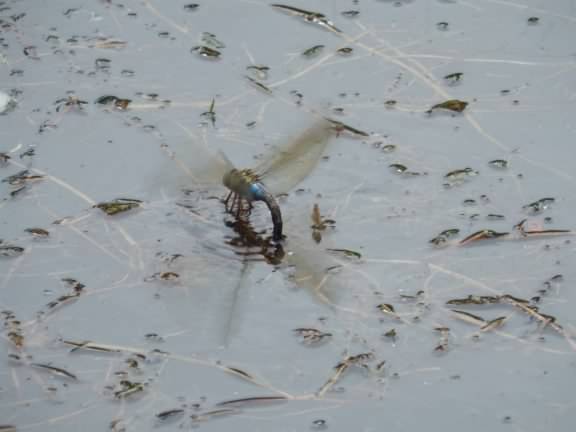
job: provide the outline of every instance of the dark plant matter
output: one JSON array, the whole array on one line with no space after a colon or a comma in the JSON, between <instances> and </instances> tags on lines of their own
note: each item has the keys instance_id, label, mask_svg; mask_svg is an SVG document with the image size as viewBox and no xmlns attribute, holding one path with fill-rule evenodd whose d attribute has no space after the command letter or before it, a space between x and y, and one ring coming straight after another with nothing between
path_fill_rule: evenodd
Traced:
<instances>
[{"instance_id":1,"label":"dark plant matter","mask_svg":"<svg viewBox=\"0 0 576 432\"><path fill-rule=\"evenodd\" d=\"M576 219L576 93L575 62L576 0L296 0L285 2L212 0L194 3L182 0L0 0L0 431L260 431L573 431L576 352Z\"/></svg>"}]
</instances>

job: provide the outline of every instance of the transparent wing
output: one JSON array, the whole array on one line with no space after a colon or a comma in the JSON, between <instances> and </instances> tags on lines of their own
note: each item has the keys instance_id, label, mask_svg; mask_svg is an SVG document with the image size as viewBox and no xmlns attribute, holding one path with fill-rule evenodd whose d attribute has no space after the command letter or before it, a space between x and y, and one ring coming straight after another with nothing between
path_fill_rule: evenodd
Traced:
<instances>
[{"instance_id":1,"label":"transparent wing","mask_svg":"<svg viewBox=\"0 0 576 432\"><path fill-rule=\"evenodd\" d=\"M188 172L193 181L197 183L217 184L221 186L224 175L233 169L233 165L221 150L215 152L198 143L195 142L193 160L187 164Z\"/></svg>"},{"instance_id":2,"label":"transparent wing","mask_svg":"<svg viewBox=\"0 0 576 432\"><path fill-rule=\"evenodd\" d=\"M269 191L274 194L286 193L308 176L317 164L334 132L329 122L323 119L317 121L293 139L278 147L253 170L259 175Z\"/></svg>"},{"instance_id":3,"label":"transparent wing","mask_svg":"<svg viewBox=\"0 0 576 432\"><path fill-rule=\"evenodd\" d=\"M216 151L210 148L191 132L181 124L175 123L189 135L190 139L184 146L180 146L175 152L173 157L180 170L181 170L196 183L213 184L221 185L223 176L235 167L233 165L221 150Z\"/></svg>"}]
</instances>

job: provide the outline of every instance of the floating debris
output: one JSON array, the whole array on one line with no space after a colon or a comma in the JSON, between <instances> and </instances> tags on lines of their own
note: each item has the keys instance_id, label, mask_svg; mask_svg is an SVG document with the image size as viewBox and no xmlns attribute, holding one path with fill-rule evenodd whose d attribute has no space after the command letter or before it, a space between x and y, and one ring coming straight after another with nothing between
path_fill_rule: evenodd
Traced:
<instances>
[{"instance_id":1,"label":"floating debris","mask_svg":"<svg viewBox=\"0 0 576 432\"><path fill-rule=\"evenodd\" d=\"M228 400L216 403L218 404L215 405L219 407L232 405L237 406L256 405L260 405L278 402L287 400L288 398L284 396L257 396L253 397L250 397Z\"/></svg>"},{"instance_id":2,"label":"floating debris","mask_svg":"<svg viewBox=\"0 0 576 432\"><path fill-rule=\"evenodd\" d=\"M94 103L101 105L109 105L119 110L126 110L132 101L129 99L123 99L115 96L107 95L106 96L102 96L97 99Z\"/></svg>"},{"instance_id":3,"label":"floating debris","mask_svg":"<svg viewBox=\"0 0 576 432\"><path fill-rule=\"evenodd\" d=\"M539 23L540 19L538 18L540 17L532 16L527 19L527 23L531 25L535 25Z\"/></svg>"},{"instance_id":4,"label":"floating debris","mask_svg":"<svg viewBox=\"0 0 576 432\"><path fill-rule=\"evenodd\" d=\"M215 49L203 45L201 46L196 46L191 49L191 52L196 52L200 57L211 60L217 60L221 57L221 52Z\"/></svg>"},{"instance_id":5,"label":"floating debris","mask_svg":"<svg viewBox=\"0 0 576 432\"><path fill-rule=\"evenodd\" d=\"M316 45L309 48L302 52L302 56L307 58L311 58L315 57L321 53L325 47L324 45Z\"/></svg>"},{"instance_id":6,"label":"floating debris","mask_svg":"<svg viewBox=\"0 0 576 432\"><path fill-rule=\"evenodd\" d=\"M400 319L399 315L395 312L395 309L392 304L382 303L376 306L376 308L386 315L388 315L396 319Z\"/></svg>"},{"instance_id":7,"label":"floating debris","mask_svg":"<svg viewBox=\"0 0 576 432\"><path fill-rule=\"evenodd\" d=\"M356 135L364 137L369 137L370 135L368 133L350 126L338 121L328 118L325 119L332 123L334 129L339 135L342 131L346 131L349 132L354 135Z\"/></svg>"},{"instance_id":8,"label":"floating debris","mask_svg":"<svg viewBox=\"0 0 576 432\"><path fill-rule=\"evenodd\" d=\"M254 74L257 79L264 80L268 79L268 74L270 70L271 69L267 66L263 65L250 65L246 67L246 70Z\"/></svg>"},{"instance_id":9,"label":"floating debris","mask_svg":"<svg viewBox=\"0 0 576 432\"><path fill-rule=\"evenodd\" d=\"M321 13L309 11L286 5L280 4L271 4L272 7L277 8L294 16L302 18L305 22L318 25L331 31L338 33L343 33L336 26Z\"/></svg>"},{"instance_id":10,"label":"floating debris","mask_svg":"<svg viewBox=\"0 0 576 432\"><path fill-rule=\"evenodd\" d=\"M188 12L193 12L197 10L198 9L200 5L196 3L191 3L183 6L183 9Z\"/></svg>"},{"instance_id":11,"label":"floating debris","mask_svg":"<svg viewBox=\"0 0 576 432\"><path fill-rule=\"evenodd\" d=\"M526 212L533 214L538 214L549 208L551 204L555 203L555 198L548 197L542 198L534 202L525 205L521 208Z\"/></svg>"},{"instance_id":12,"label":"floating debris","mask_svg":"<svg viewBox=\"0 0 576 432\"><path fill-rule=\"evenodd\" d=\"M331 333L324 332L314 328L297 328L292 331L302 338L302 343L306 345L316 345L322 342L331 337L333 337Z\"/></svg>"},{"instance_id":13,"label":"floating debris","mask_svg":"<svg viewBox=\"0 0 576 432\"><path fill-rule=\"evenodd\" d=\"M505 216L500 214L488 214L487 216L486 214L486 219L489 220L495 221L496 220L504 220L505 218Z\"/></svg>"},{"instance_id":14,"label":"floating debris","mask_svg":"<svg viewBox=\"0 0 576 432\"><path fill-rule=\"evenodd\" d=\"M245 76L246 79L255 87L260 90L269 95L272 95L273 93L271 89L265 85L249 76Z\"/></svg>"},{"instance_id":15,"label":"floating debris","mask_svg":"<svg viewBox=\"0 0 576 432\"><path fill-rule=\"evenodd\" d=\"M397 339L397 332L395 328L393 328L383 334L384 337L395 342Z\"/></svg>"},{"instance_id":16,"label":"floating debris","mask_svg":"<svg viewBox=\"0 0 576 432\"><path fill-rule=\"evenodd\" d=\"M53 103L56 107L56 112L60 112L62 109L66 112L73 111L71 110L81 111L83 110L83 106L89 103L83 100L78 99L75 95L69 95L68 97L59 99Z\"/></svg>"},{"instance_id":17,"label":"floating debris","mask_svg":"<svg viewBox=\"0 0 576 432\"><path fill-rule=\"evenodd\" d=\"M38 56L37 49L35 46L27 46L23 48L23 54L27 57L34 60L40 60L40 57Z\"/></svg>"},{"instance_id":18,"label":"floating debris","mask_svg":"<svg viewBox=\"0 0 576 432\"><path fill-rule=\"evenodd\" d=\"M314 430L324 430L328 428L328 424L326 420L322 419L316 419L314 420L313 420L311 428Z\"/></svg>"},{"instance_id":19,"label":"floating debris","mask_svg":"<svg viewBox=\"0 0 576 432\"><path fill-rule=\"evenodd\" d=\"M455 228L451 228L453 229L448 229L443 231L437 235L437 236L430 240L429 239L429 243L436 247L440 247L446 244L449 239L459 234L460 230Z\"/></svg>"},{"instance_id":20,"label":"floating debris","mask_svg":"<svg viewBox=\"0 0 576 432\"><path fill-rule=\"evenodd\" d=\"M95 68L98 70L107 71L110 69L111 65L111 60L106 58L97 58L95 61Z\"/></svg>"},{"instance_id":21,"label":"floating debris","mask_svg":"<svg viewBox=\"0 0 576 432\"><path fill-rule=\"evenodd\" d=\"M503 316L500 317L496 318L489 321L480 328L481 333L482 332L486 332L494 330L502 326L508 318L509 317Z\"/></svg>"},{"instance_id":22,"label":"floating debris","mask_svg":"<svg viewBox=\"0 0 576 432\"><path fill-rule=\"evenodd\" d=\"M12 110L15 107L16 103L14 99L8 94L1 91L0 92L0 115L5 114Z\"/></svg>"},{"instance_id":23,"label":"floating debris","mask_svg":"<svg viewBox=\"0 0 576 432\"><path fill-rule=\"evenodd\" d=\"M575 234L574 230L564 229L550 229L544 230L540 229L534 230L527 230L523 227L526 221L525 219L518 224L516 224L514 228L520 233L522 237L547 236L561 235L570 234Z\"/></svg>"},{"instance_id":24,"label":"floating debris","mask_svg":"<svg viewBox=\"0 0 576 432\"><path fill-rule=\"evenodd\" d=\"M211 123L214 128L215 126L216 118L216 114L214 109L215 107L215 99L213 98L210 105L209 110L200 114L200 117L205 119Z\"/></svg>"},{"instance_id":25,"label":"floating debris","mask_svg":"<svg viewBox=\"0 0 576 432\"><path fill-rule=\"evenodd\" d=\"M509 232L497 232L493 230L487 229L483 229L472 234L460 241L459 245L465 245L476 241L489 239L493 239L509 235Z\"/></svg>"},{"instance_id":26,"label":"floating debris","mask_svg":"<svg viewBox=\"0 0 576 432\"><path fill-rule=\"evenodd\" d=\"M438 22L436 25L437 29L441 31L447 31L449 27L449 23L447 22Z\"/></svg>"},{"instance_id":27,"label":"floating debris","mask_svg":"<svg viewBox=\"0 0 576 432\"><path fill-rule=\"evenodd\" d=\"M177 408L175 409L171 409L163 411L155 415L156 419L162 422L166 422L182 416L185 412L185 410L181 408Z\"/></svg>"},{"instance_id":28,"label":"floating debris","mask_svg":"<svg viewBox=\"0 0 576 432\"><path fill-rule=\"evenodd\" d=\"M399 174L404 174L408 169L405 165L397 163L393 163L395 164L390 164L389 167L394 173Z\"/></svg>"},{"instance_id":29,"label":"floating debris","mask_svg":"<svg viewBox=\"0 0 576 432\"><path fill-rule=\"evenodd\" d=\"M348 56L352 55L353 51L353 48L349 47L342 47L336 51L337 54L343 56Z\"/></svg>"},{"instance_id":30,"label":"floating debris","mask_svg":"<svg viewBox=\"0 0 576 432\"><path fill-rule=\"evenodd\" d=\"M451 99L434 105L425 113L431 114L435 110L441 109L455 112L460 113L464 111L468 104L468 102L463 101L455 99Z\"/></svg>"},{"instance_id":31,"label":"floating debris","mask_svg":"<svg viewBox=\"0 0 576 432\"><path fill-rule=\"evenodd\" d=\"M341 15L347 18L354 18L356 17L361 13L357 10L346 10L348 11L343 11L342 10Z\"/></svg>"},{"instance_id":32,"label":"floating debris","mask_svg":"<svg viewBox=\"0 0 576 432\"><path fill-rule=\"evenodd\" d=\"M364 368L368 368L367 363L374 360L374 354L370 352L362 353L356 355L352 355L345 358L341 364L346 364L349 366L353 365L360 366ZM335 367L338 368L339 364Z\"/></svg>"},{"instance_id":33,"label":"floating debris","mask_svg":"<svg viewBox=\"0 0 576 432\"><path fill-rule=\"evenodd\" d=\"M104 38L99 40L94 43L93 47L99 49L113 49L120 50L126 47L127 46L127 42L125 41L112 39L108 39Z\"/></svg>"},{"instance_id":34,"label":"floating debris","mask_svg":"<svg viewBox=\"0 0 576 432\"><path fill-rule=\"evenodd\" d=\"M191 415L190 418L193 422L197 422L209 420L212 417L216 417L229 415L241 413L238 409L232 408L222 408L220 409L213 410Z\"/></svg>"},{"instance_id":35,"label":"floating debris","mask_svg":"<svg viewBox=\"0 0 576 432\"><path fill-rule=\"evenodd\" d=\"M58 376L68 378L73 380L77 380L78 379L76 375L62 368L56 367L53 366L49 364L39 363L31 363L30 366L48 371Z\"/></svg>"},{"instance_id":36,"label":"floating debris","mask_svg":"<svg viewBox=\"0 0 576 432\"><path fill-rule=\"evenodd\" d=\"M225 369L234 374L242 377L249 380L249 381L254 382L255 380L253 376L252 376L248 373L240 369L235 367L225 366Z\"/></svg>"},{"instance_id":37,"label":"floating debris","mask_svg":"<svg viewBox=\"0 0 576 432\"><path fill-rule=\"evenodd\" d=\"M444 178L452 182L461 182L465 180L470 177L474 177L480 174L479 172L469 167L465 167L467 168L459 169L451 171L444 175Z\"/></svg>"},{"instance_id":38,"label":"floating debris","mask_svg":"<svg viewBox=\"0 0 576 432\"><path fill-rule=\"evenodd\" d=\"M98 208L103 211L108 215L115 215L141 206L142 202L141 200L119 198L112 201L99 203L93 206L94 208Z\"/></svg>"},{"instance_id":39,"label":"floating debris","mask_svg":"<svg viewBox=\"0 0 576 432\"><path fill-rule=\"evenodd\" d=\"M451 310L452 313L458 318L462 320L475 325L483 326L487 323L486 322L483 318L479 316L465 311L455 310Z\"/></svg>"},{"instance_id":40,"label":"floating debris","mask_svg":"<svg viewBox=\"0 0 576 432\"><path fill-rule=\"evenodd\" d=\"M52 301L46 304L47 312L42 311L38 314L41 316L53 311L61 307L74 302L81 296L82 290L77 290L73 294L63 295Z\"/></svg>"},{"instance_id":41,"label":"floating debris","mask_svg":"<svg viewBox=\"0 0 576 432\"><path fill-rule=\"evenodd\" d=\"M564 331L563 327L556 322L556 318L550 315L544 314L540 312L538 307L530 305L529 306L529 302L522 299L518 299L509 295L505 295L507 296L502 296L502 299L524 312L529 316L535 319L541 323L542 329L548 326L552 328L560 334L566 337L569 337Z\"/></svg>"},{"instance_id":42,"label":"floating debris","mask_svg":"<svg viewBox=\"0 0 576 432\"><path fill-rule=\"evenodd\" d=\"M496 159L488 162L488 165L493 168L498 169L504 169L508 168L508 161L501 159Z\"/></svg>"},{"instance_id":43,"label":"floating debris","mask_svg":"<svg viewBox=\"0 0 576 432\"><path fill-rule=\"evenodd\" d=\"M201 40L205 46L208 46L218 50L225 48L225 44L218 40L215 34L207 32L203 32L201 36Z\"/></svg>"},{"instance_id":44,"label":"floating debris","mask_svg":"<svg viewBox=\"0 0 576 432\"><path fill-rule=\"evenodd\" d=\"M317 397L322 397L325 393L337 383L345 372L347 371L350 366L350 364L345 361L339 363L335 366L335 370L333 374L316 393Z\"/></svg>"},{"instance_id":45,"label":"floating debris","mask_svg":"<svg viewBox=\"0 0 576 432\"><path fill-rule=\"evenodd\" d=\"M62 278L61 281L65 283L70 289L72 289L73 293L78 294L82 293L85 287L86 286L75 279L71 278Z\"/></svg>"},{"instance_id":46,"label":"floating debris","mask_svg":"<svg viewBox=\"0 0 576 432\"><path fill-rule=\"evenodd\" d=\"M23 152L19 155L19 158L22 159L25 157L34 157L35 155L35 148L29 148L29 149Z\"/></svg>"},{"instance_id":47,"label":"floating debris","mask_svg":"<svg viewBox=\"0 0 576 432\"><path fill-rule=\"evenodd\" d=\"M323 217L320 213L319 206L315 203L313 207L312 215L311 216L313 225L311 225L312 233L312 237L316 243L320 243L322 239L322 232L329 228L335 228L336 221L332 219L328 219Z\"/></svg>"},{"instance_id":48,"label":"floating debris","mask_svg":"<svg viewBox=\"0 0 576 432\"><path fill-rule=\"evenodd\" d=\"M3 327L7 338L14 346L18 350L22 350L24 346L24 340L25 340L23 332L21 325L21 321L16 318L14 312L7 310L2 310L0 314L3 318Z\"/></svg>"},{"instance_id":49,"label":"floating debris","mask_svg":"<svg viewBox=\"0 0 576 432\"><path fill-rule=\"evenodd\" d=\"M326 250L329 252L338 253L350 258L351 257L355 258L360 259L362 258L362 254L356 251L351 250L349 249L327 248Z\"/></svg>"},{"instance_id":50,"label":"floating debris","mask_svg":"<svg viewBox=\"0 0 576 432\"><path fill-rule=\"evenodd\" d=\"M150 342L159 343L165 342L165 339L157 333L148 333L144 335L144 337L145 339Z\"/></svg>"},{"instance_id":51,"label":"floating debris","mask_svg":"<svg viewBox=\"0 0 576 432\"><path fill-rule=\"evenodd\" d=\"M486 296L468 295L467 297L463 298L449 300L446 304L451 305L471 305L498 304L501 300L501 296Z\"/></svg>"},{"instance_id":52,"label":"floating debris","mask_svg":"<svg viewBox=\"0 0 576 432\"><path fill-rule=\"evenodd\" d=\"M1 181L7 183L12 186L21 186L34 181L40 180L44 178L44 176L31 174L29 170L25 169L13 175L10 175Z\"/></svg>"},{"instance_id":53,"label":"floating debris","mask_svg":"<svg viewBox=\"0 0 576 432\"><path fill-rule=\"evenodd\" d=\"M80 350L86 350L99 352L106 353L116 353L120 352L120 350L101 345L88 341L77 342L70 340L62 340L60 341L66 345L69 345L75 347L70 350L70 353Z\"/></svg>"},{"instance_id":54,"label":"floating debris","mask_svg":"<svg viewBox=\"0 0 576 432\"><path fill-rule=\"evenodd\" d=\"M175 281L179 280L180 276L178 273L170 271L166 271L168 272L159 272L155 273L150 276L145 278L144 281L148 282L157 280L168 281Z\"/></svg>"},{"instance_id":55,"label":"floating debris","mask_svg":"<svg viewBox=\"0 0 576 432\"><path fill-rule=\"evenodd\" d=\"M434 349L434 351L439 353L442 352L447 352L449 349L450 329L447 327L438 327L434 329L434 330L440 333L440 339L438 344Z\"/></svg>"},{"instance_id":56,"label":"floating debris","mask_svg":"<svg viewBox=\"0 0 576 432\"><path fill-rule=\"evenodd\" d=\"M125 399L131 397L140 393L144 391L148 384L144 382L135 382L128 380L121 380L119 384L119 389L114 391L114 397L117 399Z\"/></svg>"},{"instance_id":57,"label":"floating debris","mask_svg":"<svg viewBox=\"0 0 576 432\"><path fill-rule=\"evenodd\" d=\"M461 82L462 78L464 74L461 72L454 72L456 73L451 73L446 75L443 77L449 84L453 85L457 83Z\"/></svg>"},{"instance_id":58,"label":"floating debris","mask_svg":"<svg viewBox=\"0 0 576 432\"><path fill-rule=\"evenodd\" d=\"M387 153L391 153L395 151L396 151L396 145L390 144L389 144L382 147L382 152Z\"/></svg>"},{"instance_id":59,"label":"floating debris","mask_svg":"<svg viewBox=\"0 0 576 432\"><path fill-rule=\"evenodd\" d=\"M46 230L42 228L26 228L24 231L38 238L45 238L49 237L50 233Z\"/></svg>"},{"instance_id":60,"label":"floating debris","mask_svg":"<svg viewBox=\"0 0 576 432\"><path fill-rule=\"evenodd\" d=\"M6 244L0 244L0 257L8 257L10 258L18 256L24 253L25 249L22 247L14 245Z\"/></svg>"}]
</instances>

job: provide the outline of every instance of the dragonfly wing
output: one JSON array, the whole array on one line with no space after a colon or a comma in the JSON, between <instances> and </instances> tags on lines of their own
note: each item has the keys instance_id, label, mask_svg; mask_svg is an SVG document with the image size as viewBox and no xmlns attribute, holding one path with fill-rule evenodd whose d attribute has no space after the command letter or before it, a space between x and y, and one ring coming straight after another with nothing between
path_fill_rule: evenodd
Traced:
<instances>
[{"instance_id":1,"label":"dragonfly wing","mask_svg":"<svg viewBox=\"0 0 576 432\"><path fill-rule=\"evenodd\" d=\"M298 241L290 241L287 245L288 252L286 261L293 271L293 280L297 286L304 288L312 294L319 302L332 306L339 302L338 286L334 272L340 266L320 248L316 246L305 246Z\"/></svg>"},{"instance_id":2,"label":"dragonfly wing","mask_svg":"<svg viewBox=\"0 0 576 432\"><path fill-rule=\"evenodd\" d=\"M214 151L196 140L191 140L191 145L180 151L176 151L173 158L180 170L195 183L199 184L220 185L225 174L234 168L233 164L229 160L221 150Z\"/></svg>"},{"instance_id":3,"label":"dragonfly wing","mask_svg":"<svg viewBox=\"0 0 576 432\"><path fill-rule=\"evenodd\" d=\"M269 191L274 194L286 193L308 176L317 164L334 132L329 122L323 119L314 123L293 139L278 147L256 167L255 172L259 175Z\"/></svg>"}]
</instances>

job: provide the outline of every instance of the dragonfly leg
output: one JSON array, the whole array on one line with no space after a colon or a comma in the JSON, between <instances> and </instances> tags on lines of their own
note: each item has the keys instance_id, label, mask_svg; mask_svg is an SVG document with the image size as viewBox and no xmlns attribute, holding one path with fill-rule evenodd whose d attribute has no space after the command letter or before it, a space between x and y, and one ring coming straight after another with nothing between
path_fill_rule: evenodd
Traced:
<instances>
[{"instance_id":1,"label":"dragonfly leg","mask_svg":"<svg viewBox=\"0 0 576 432\"><path fill-rule=\"evenodd\" d=\"M253 206L251 202L246 200L245 199L243 203L242 201L241 215L247 217L249 217L253 208ZM245 206L244 204L245 202Z\"/></svg>"},{"instance_id":2,"label":"dragonfly leg","mask_svg":"<svg viewBox=\"0 0 576 432\"><path fill-rule=\"evenodd\" d=\"M233 209L235 209L235 215L237 219L242 219L242 197L238 194L236 194L234 200L234 204Z\"/></svg>"},{"instance_id":3,"label":"dragonfly leg","mask_svg":"<svg viewBox=\"0 0 576 432\"><path fill-rule=\"evenodd\" d=\"M227 212L231 212L230 201L232 197L234 194L234 192L229 192L224 201L225 209Z\"/></svg>"}]
</instances>

